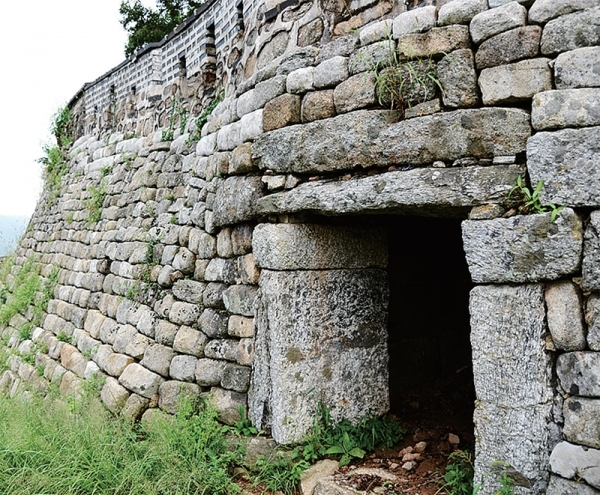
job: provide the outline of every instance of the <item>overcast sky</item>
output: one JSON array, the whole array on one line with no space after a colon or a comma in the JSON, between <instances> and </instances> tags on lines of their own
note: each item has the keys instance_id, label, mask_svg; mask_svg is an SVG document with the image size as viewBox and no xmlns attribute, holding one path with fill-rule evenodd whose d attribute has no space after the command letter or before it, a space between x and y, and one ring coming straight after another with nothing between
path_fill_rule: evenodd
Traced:
<instances>
[{"instance_id":1,"label":"overcast sky","mask_svg":"<svg viewBox=\"0 0 600 495\"><path fill-rule=\"evenodd\" d=\"M21 0L17 2L3 0L0 9L0 126L0 215L30 215L34 209L41 190L41 167L36 161L42 154L42 144L50 139L49 127L53 113L67 102L86 82L90 82L124 60L123 53L126 35L119 23L119 0ZM144 5L154 6L154 0L143 0Z\"/></svg>"}]
</instances>

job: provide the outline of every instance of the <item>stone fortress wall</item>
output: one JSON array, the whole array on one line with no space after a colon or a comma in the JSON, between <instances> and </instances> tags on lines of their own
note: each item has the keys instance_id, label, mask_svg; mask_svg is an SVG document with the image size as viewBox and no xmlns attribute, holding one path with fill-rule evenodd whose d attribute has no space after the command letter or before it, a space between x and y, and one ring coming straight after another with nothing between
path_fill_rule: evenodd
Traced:
<instances>
[{"instance_id":1,"label":"stone fortress wall","mask_svg":"<svg viewBox=\"0 0 600 495\"><path fill-rule=\"evenodd\" d=\"M135 419L175 412L180 394L210 394L225 424L239 420L238 406L245 407L255 426L269 430L279 443L293 443L310 427L320 399L332 407L333 417L357 419L368 410L378 414L388 410L388 232L368 219L377 214L462 218L463 249L475 287L470 295L471 333L475 387L476 475L486 493L493 493L494 483L486 474L492 461L505 460L528 480L521 493L596 493L600 488L600 174L600 6L597 0L576 0L415 2L318 0L243 4L243 29L234 3L208 5L158 47L151 47L81 91L71 102L76 137L58 200L44 194L17 252L17 266L34 256L46 277L54 266L60 267L59 282L42 324L27 341L20 341L18 329L32 314L17 315L2 332L16 354L0 381L0 388L13 395L59 383L62 394L76 394L87 377L105 376L101 397L109 409ZM514 215L519 199L507 194L526 173L534 185L542 180L541 201L566 207L556 214ZM375 92L387 65L414 82L402 93L406 109L382 107ZM228 32L220 32L215 20L215 52L206 58L206 23L222 14ZM225 97L198 130L197 118L222 91ZM44 375L18 356L33 351ZM91 221L94 198L101 197L99 221ZM186 42L185 71L180 63L179 39Z\"/></svg>"}]
</instances>

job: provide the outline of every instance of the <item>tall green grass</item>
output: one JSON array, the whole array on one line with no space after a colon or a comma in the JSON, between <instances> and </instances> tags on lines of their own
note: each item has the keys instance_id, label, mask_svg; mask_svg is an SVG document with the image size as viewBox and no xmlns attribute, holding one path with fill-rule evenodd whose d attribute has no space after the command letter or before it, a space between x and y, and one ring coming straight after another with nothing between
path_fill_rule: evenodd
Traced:
<instances>
[{"instance_id":1,"label":"tall green grass","mask_svg":"<svg viewBox=\"0 0 600 495\"><path fill-rule=\"evenodd\" d=\"M195 494L216 495L237 493L239 489L232 481L230 472L234 464L241 457L239 451L229 451L214 411L208 408L197 409L188 402L183 404L178 414L173 417L160 417L143 425L133 425L111 416L99 402L88 399L75 405L35 398L28 400L0 396L0 494L21 495L43 494L70 495L104 494L119 495L123 494L156 495Z\"/></svg>"}]
</instances>

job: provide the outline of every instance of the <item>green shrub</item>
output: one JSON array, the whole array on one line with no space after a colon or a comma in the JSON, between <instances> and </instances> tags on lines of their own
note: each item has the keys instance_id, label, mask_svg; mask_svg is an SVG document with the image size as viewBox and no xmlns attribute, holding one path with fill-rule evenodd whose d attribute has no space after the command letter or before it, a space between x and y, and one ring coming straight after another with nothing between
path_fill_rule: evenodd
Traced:
<instances>
[{"instance_id":1,"label":"green shrub","mask_svg":"<svg viewBox=\"0 0 600 495\"><path fill-rule=\"evenodd\" d=\"M214 411L209 408L198 409L188 402L183 404L177 416L160 417L149 423L134 425L112 417L99 402L86 398L74 402L77 406L37 399L27 401L0 397L0 492L15 495L28 495L34 493L82 495L127 495L232 494L240 490L232 481L231 470L240 457L240 452L228 450Z\"/></svg>"}]
</instances>

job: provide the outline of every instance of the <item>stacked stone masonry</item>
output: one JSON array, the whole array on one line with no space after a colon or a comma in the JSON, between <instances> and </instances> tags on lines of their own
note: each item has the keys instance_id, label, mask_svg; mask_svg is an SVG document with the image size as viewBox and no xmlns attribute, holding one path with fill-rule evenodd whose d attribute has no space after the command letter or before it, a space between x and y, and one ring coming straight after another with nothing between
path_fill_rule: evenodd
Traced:
<instances>
[{"instance_id":1,"label":"stacked stone masonry","mask_svg":"<svg viewBox=\"0 0 600 495\"><path fill-rule=\"evenodd\" d=\"M387 360L388 242L386 229L330 222L332 216L386 214L461 218L464 252L475 287L471 293L471 339L475 385L476 481L487 495L499 486L488 473L493 460L507 461L525 480L518 493L544 494L600 493L600 2L596 0L469 0L402 2L389 0L224 2L210 2L158 46L150 46L81 91L72 100L74 142L58 199L46 190L17 250L14 271L33 256L47 278L53 266L59 268L59 281L42 322L29 339L21 342L18 329L33 316L28 312L15 316L1 333L15 354L0 380L0 389L12 395L45 390L54 382L65 396L79 393L85 379L104 377L101 398L110 410L136 420L161 412L174 413L182 396L209 396L224 423L236 423L241 405L257 427L270 431L277 443L294 443L310 428L319 400L331 405L333 418L358 420L366 410L382 414L389 408ZM540 203L564 209L524 215L517 192L509 195L519 176L541 186ZM395 96L379 92L386 77L406 82L408 74L419 74ZM100 221L89 220L97 194L101 196ZM212 101L223 96L204 123L197 119ZM183 49L187 71L175 70ZM214 53L205 49L214 28ZM34 352L35 366L19 356Z\"/></svg>"}]
</instances>

